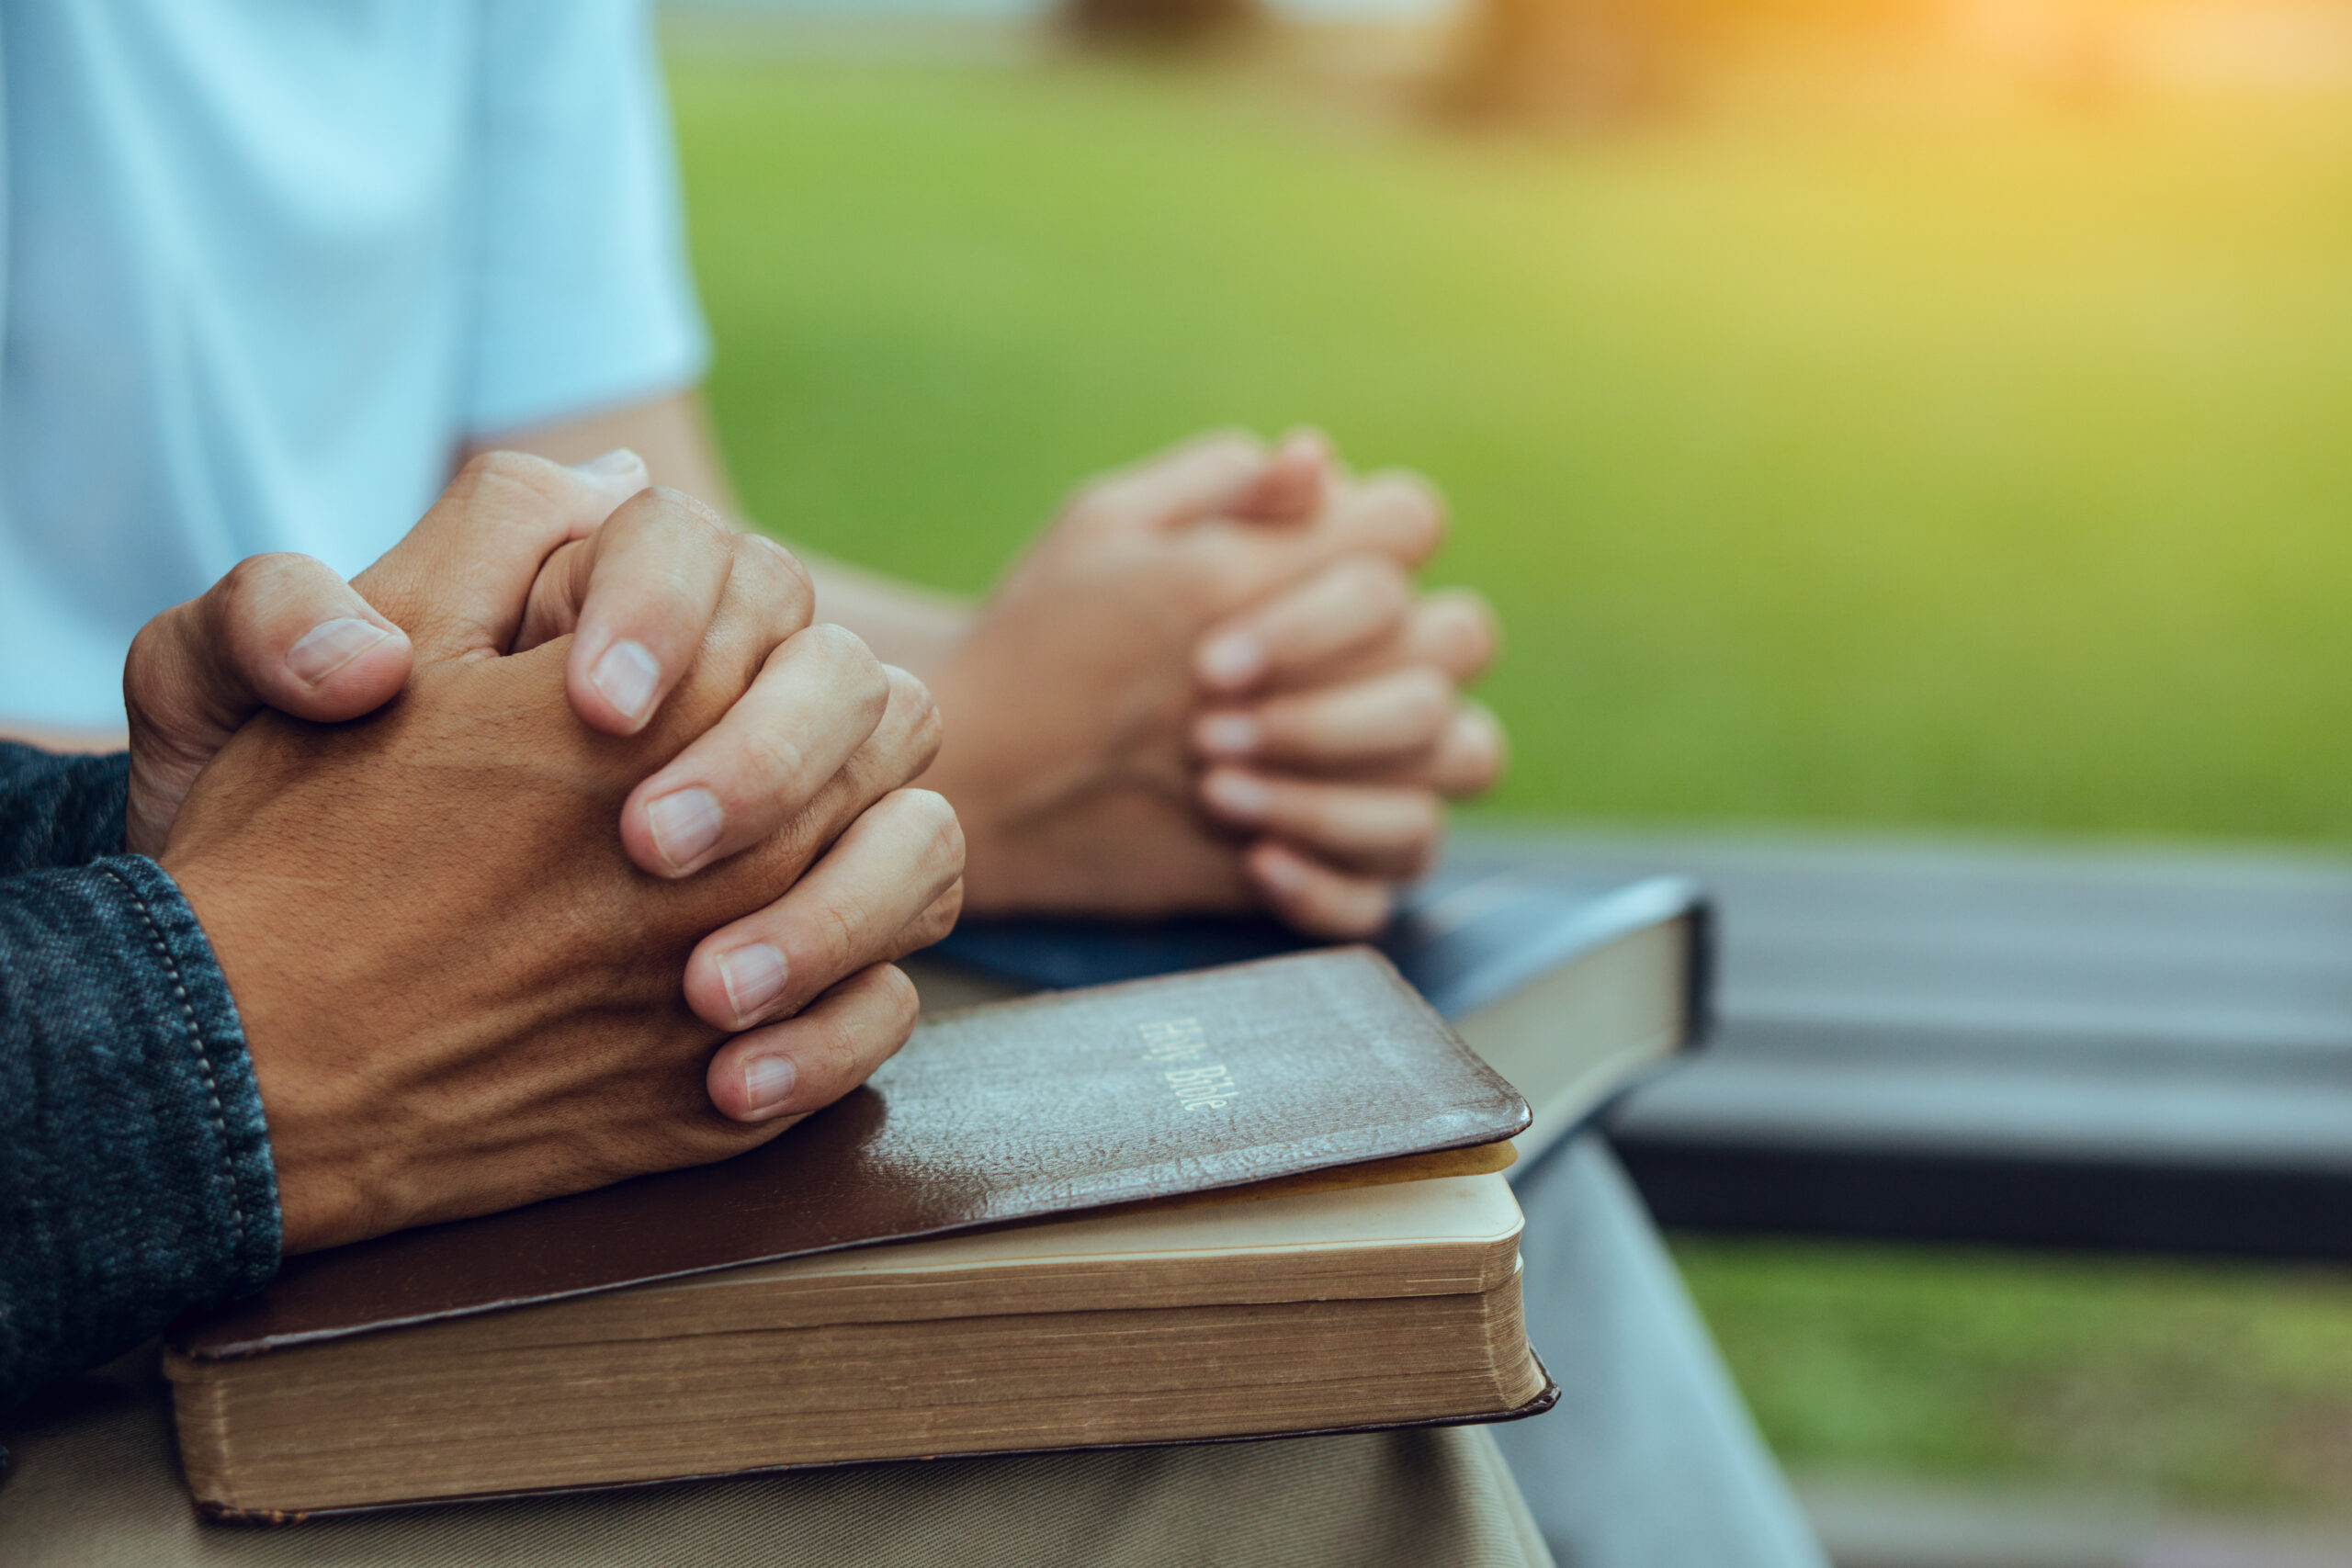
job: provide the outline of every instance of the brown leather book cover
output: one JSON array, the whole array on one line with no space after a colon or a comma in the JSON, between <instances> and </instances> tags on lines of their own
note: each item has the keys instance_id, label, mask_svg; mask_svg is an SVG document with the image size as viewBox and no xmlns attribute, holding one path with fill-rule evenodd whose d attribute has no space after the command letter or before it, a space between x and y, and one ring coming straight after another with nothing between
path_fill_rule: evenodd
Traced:
<instances>
[{"instance_id":1,"label":"brown leather book cover","mask_svg":"<svg viewBox=\"0 0 2352 1568\"><path fill-rule=\"evenodd\" d=\"M1462 1043L1385 960L1367 948L1342 948L975 1008L929 1022L867 1085L758 1150L716 1165L642 1178L579 1195L293 1258L265 1292L181 1328L176 1347L195 1359L227 1357L795 1256L1251 1183L1367 1161L1498 1142L1529 1125L1527 1103Z\"/></svg>"}]
</instances>

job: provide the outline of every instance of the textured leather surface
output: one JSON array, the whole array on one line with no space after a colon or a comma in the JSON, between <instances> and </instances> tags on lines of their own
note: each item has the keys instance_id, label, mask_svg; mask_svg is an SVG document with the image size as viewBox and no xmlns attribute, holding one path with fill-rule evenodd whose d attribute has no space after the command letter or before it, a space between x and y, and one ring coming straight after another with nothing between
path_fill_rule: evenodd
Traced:
<instances>
[{"instance_id":1,"label":"textured leather surface","mask_svg":"<svg viewBox=\"0 0 2352 1568\"><path fill-rule=\"evenodd\" d=\"M721 1163L291 1259L269 1290L177 1333L177 1347L198 1359L234 1355L777 1258L1296 1175L1369 1160L1493 1143L1524 1130L1531 1115L1521 1097L1464 1046L1384 958L1365 948L1344 948L971 1009L931 1021L862 1089L760 1149Z\"/></svg>"}]
</instances>

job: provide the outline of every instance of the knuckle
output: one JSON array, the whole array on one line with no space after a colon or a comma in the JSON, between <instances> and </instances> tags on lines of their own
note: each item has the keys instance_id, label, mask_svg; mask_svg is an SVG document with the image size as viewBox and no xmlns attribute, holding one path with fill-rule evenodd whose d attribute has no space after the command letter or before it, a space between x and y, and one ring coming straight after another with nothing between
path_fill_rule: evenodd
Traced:
<instances>
[{"instance_id":1,"label":"knuckle","mask_svg":"<svg viewBox=\"0 0 2352 1568\"><path fill-rule=\"evenodd\" d=\"M466 462L460 469L460 479L480 482L487 480L515 479L536 476L540 468L553 466L531 455L511 449L496 448L479 453Z\"/></svg>"},{"instance_id":2,"label":"knuckle","mask_svg":"<svg viewBox=\"0 0 2352 1568\"><path fill-rule=\"evenodd\" d=\"M634 498L637 508L651 510L665 520L685 523L731 542L735 534L716 509L690 493L669 487L653 486Z\"/></svg>"},{"instance_id":3,"label":"knuckle","mask_svg":"<svg viewBox=\"0 0 2352 1568\"><path fill-rule=\"evenodd\" d=\"M1499 758L1484 747L1474 749L1465 747L1455 754L1443 756L1432 773L1432 784L1440 793L1449 795L1474 794L1490 786L1499 774Z\"/></svg>"},{"instance_id":4,"label":"knuckle","mask_svg":"<svg viewBox=\"0 0 2352 1568\"><path fill-rule=\"evenodd\" d=\"M1391 470L1368 479L1366 487L1397 532L1400 542L1422 555L1434 550L1442 538L1448 526L1448 512L1440 493L1423 476L1405 470Z\"/></svg>"},{"instance_id":5,"label":"knuckle","mask_svg":"<svg viewBox=\"0 0 2352 1568\"><path fill-rule=\"evenodd\" d=\"M886 1019L896 1036L889 1048L894 1051L911 1031L920 1014L920 998L912 980L893 964L876 965L872 972L879 1000L884 1007Z\"/></svg>"},{"instance_id":6,"label":"knuckle","mask_svg":"<svg viewBox=\"0 0 2352 1568\"><path fill-rule=\"evenodd\" d=\"M1410 579L1405 566L1390 556L1361 552L1343 558L1337 570L1344 592L1351 598L1367 599L1385 607L1400 610L1410 601Z\"/></svg>"},{"instance_id":7,"label":"knuckle","mask_svg":"<svg viewBox=\"0 0 2352 1568\"><path fill-rule=\"evenodd\" d=\"M857 1032L853 1022L835 1010L809 1019L809 1036L802 1052L797 1053L802 1062L816 1069L811 1075L827 1102L842 1095L861 1080Z\"/></svg>"},{"instance_id":8,"label":"knuckle","mask_svg":"<svg viewBox=\"0 0 2352 1568\"><path fill-rule=\"evenodd\" d=\"M459 471L458 482L470 490L520 488L544 497L552 495L563 471L548 459L532 454L503 448L482 452L469 460Z\"/></svg>"},{"instance_id":9,"label":"knuckle","mask_svg":"<svg viewBox=\"0 0 2352 1568\"><path fill-rule=\"evenodd\" d=\"M168 684L168 668L173 624L187 613L184 605L152 618L135 635L125 660L124 685L128 706L136 719L144 705L156 700Z\"/></svg>"},{"instance_id":10,"label":"knuckle","mask_svg":"<svg viewBox=\"0 0 2352 1568\"><path fill-rule=\"evenodd\" d=\"M234 621L246 607L255 592L273 572L273 557L264 555L243 558L219 579L204 597L217 617L224 621Z\"/></svg>"},{"instance_id":11,"label":"knuckle","mask_svg":"<svg viewBox=\"0 0 2352 1568\"><path fill-rule=\"evenodd\" d=\"M1456 693L1452 682L1442 672L1421 665L1407 671L1399 678L1397 696L1399 709L1418 732L1436 736L1452 720L1456 705Z\"/></svg>"},{"instance_id":12,"label":"knuckle","mask_svg":"<svg viewBox=\"0 0 2352 1568\"><path fill-rule=\"evenodd\" d=\"M1265 449L1263 441L1252 432L1238 426L1225 426L1204 432L1179 450L1179 456L1217 465L1239 474L1246 472L1264 460Z\"/></svg>"},{"instance_id":13,"label":"knuckle","mask_svg":"<svg viewBox=\"0 0 2352 1568\"><path fill-rule=\"evenodd\" d=\"M733 536L733 570L747 574L778 603L790 605L804 620L813 609L815 594L813 580L804 563L783 544L763 534L740 533Z\"/></svg>"},{"instance_id":14,"label":"knuckle","mask_svg":"<svg viewBox=\"0 0 2352 1568\"><path fill-rule=\"evenodd\" d=\"M910 933L910 941L914 947L927 946L941 940L953 930L959 918L964 899L964 884L959 876L919 918Z\"/></svg>"},{"instance_id":15,"label":"knuckle","mask_svg":"<svg viewBox=\"0 0 2352 1568\"><path fill-rule=\"evenodd\" d=\"M446 493L460 501L488 506L496 511L514 506L527 515L560 513L571 490L575 476L550 460L532 454L505 449L494 449L478 454L465 463Z\"/></svg>"},{"instance_id":16,"label":"knuckle","mask_svg":"<svg viewBox=\"0 0 2352 1568\"><path fill-rule=\"evenodd\" d=\"M782 797L806 786L800 775L808 763L806 749L781 727L766 725L747 726L740 739L741 761L747 776L765 783L755 792L764 797Z\"/></svg>"},{"instance_id":17,"label":"knuckle","mask_svg":"<svg viewBox=\"0 0 2352 1568\"><path fill-rule=\"evenodd\" d=\"M1434 650L1472 669L1480 668L1491 660L1498 646L1500 635L1499 620L1487 599L1473 589L1450 589L1428 598L1421 614L1429 625L1430 637L1439 647Z\"/></svg>"},{"instance_id":18,"label":"knuckle","mask_svg":"<svg viewBox=\"0 0 2352 1568\"><path fill-rule=\"evenodd\" d=\"M156 657L159 644L168 637L170 622L186 613L184 606L168 610L150 619L134 634L126 661L127 669Z\"/></svg>"},{"instance_id":19,"label":"knuckle","mask_svg":"<svg viewBox=\"0 0 2352 1568\"><path fill-rule=\"evenodd\" d=\"M1500 648L1500 627L1497 616L1483 600L1474 600L1467 616L1464 655L1465 663L1473 670L1482 670L1495 659Z\"/></svg>"},{"instance_id":20,"label":"knuckle","mask_svg":"<svg viewBox=\"0 0 2352 1568\"><path fill-rule=\"evenodd\" d=\"M1062 525L1083 532L1100 531L1114 526L1132 508L1125 503L1126 491L1116 476L1108 476L1083 482L1069 497L1061 510Z\"/></svg>"},{"instance_id":21,"label":"knuckle","mask_svg":"<svg viewBox=\"0 0 2352 1568\"><path fill-rule=\"evenodd\" d=\"M633 586L642 597L642 612L649 616L652 626L673 632L693 628L699 630L706 618L707 600L696 580L693 564L673 557L657 567L636 576Z\"/></svg>"},{"instance_id":22,"label":"knuckle","mask_svg":"<svg viewBox=\"0 0 2352 1568\"><path fill-rule=\"evenodd\" d=\"M814 946L820 952L827 977L838 977L851 966L865 941L865 922L860 910L846 903L827 900L816 906L808 914Z\"/></svg>"},{"instance_id":23,"label":"knuckle","mask_svg":"<svg viewBox=\"0 0 2352 1568\"><path fill-rule=\"evenodd\" d=\"M1257 563L1243 550L1228 547L1199 552L1190 570L1177 579L1182 601L1196 618L1221 614L1255 597L1261 582Z\"/></svg>"},{"instance_id":24,"label":"knuckle","mask_svg":"<svg viewBox=\"0 0 2352 1568\"><path fill-rule=\"evenodd\" d=\"M286 551L247 557L234 564L203 597L200 623L216 651L235 660L259 657L268 651L263 646L273 610L304 609L298 598L306 569L317 565L308 558ZM292 630L295 637L310 628L305 626ZM298 596L292 604L288 601L289 592Z\"/></svg>"},{"instance_id":25,"label":"knuckle","mask_svg":"<svg viewBox=\"0 0 2352 1568\"><path fill-rule=\"evenodd\" d=\"M1490 633L1498 627L1498 621L1491 603L1484 593L1473 587L1460 586L1446 590L1443 597L1456 606L1464 617Z\"/></svg>"},{"instance_id":26,"label":"knuckle","mask_svg":"<svg viewBox=\"0 0 2352 1568\"><path fill-rule=\"evenodd\" d=\"M1425 476L1411 469L1391 469L1380 473L1374 481L1383 487L1399 509L1415 514L1434 530L1442 531L1448 521L1447 506L1442 494Z\"/></svg>"},{"instance_id":27,"label":"knuckle","mask_svg":"<svg viewBox=\"0 0 2352 1568\"><path fill-rule=\"evenodd\" d=\"M966 859L966 843L960 819L949 800L936 791L916 788L901 788L887 798L898 810L907 815L917 836L917 861L937 879L951 879L960 875Z\"/></svg>"},{"instance_id":28,"label":"knuckle","mask_svg":"<svg viewBox=\"0 0 2352 1568\"><path fill-rule=\"evenodd\" d=\"M1481 715L1473 720L1471 739L1453 793L1467 795L1491 788L1507 771L1510 758L1509 739L1499 725Z\"/></svg>"},{"instance_id":29,"label":"knuckle","mask_svg":"<svg viewBox=\"0 0 2352 1568\"><path fill-rule=\"evenodd\" d=\"M849 1091L905 1042L919 1014L919 1002L912 982L893 965L879 963L847 982L856 992L844 998L851 1005L829 1010L816 1020L815 1038L809 1042L810 1055L822 1064L818 1076L831 1098Z\"/></svg>"},{"instance_id":30,"label":"knuckle","mask_svg":"<svg viewBox=\"0 0 2352 1568\"><path fill-rule=\"evenodd\" d=\"M878 701L888 696L889 688L885 666L860 636L836 623L823 622L812 625L797 636L807 640L811 651L832 666L837 689L850 689L865 700Z\"/></svg>"},{"instance_id":31,"label":"knuckle","mask_svg":"<svg viewBox=\"0 0 2352 1568\"><path fill-rule=\"evenodd\" d=\"M917 677L897 666L884 666L888 680L888 704L885 725L893 729L893 754L912 762L917 770L927 766L939 749L944 731L944 719L930 688Z\"/></svg>"},{"instance_id":32,"label":"knuckle","mask_svg":"<svg viewBox=\"0 0 2352 1568\"><path fill-rule=\"evenodd\" d=\"M819 623L792 635L770 652L765 668L773 680L789 682L804 691L817 692L830 713L839 718L855 717L867 738L888 722L893 690L887 669L856 635L831 623Z\"/></svg>"},{"instance_id":33,"label":"knuckle","mask_svg":"<svg viewBox=\"0 0 2352 1568\"><path fill-rule=\"evenodd\" d=\"M1416 791L1407 797L1407 802L1398 815L1398 838L1401 842L1425 850L1433 850L1442 829L1442 807L1433 791Z\"/></svg>"}]
</instances>

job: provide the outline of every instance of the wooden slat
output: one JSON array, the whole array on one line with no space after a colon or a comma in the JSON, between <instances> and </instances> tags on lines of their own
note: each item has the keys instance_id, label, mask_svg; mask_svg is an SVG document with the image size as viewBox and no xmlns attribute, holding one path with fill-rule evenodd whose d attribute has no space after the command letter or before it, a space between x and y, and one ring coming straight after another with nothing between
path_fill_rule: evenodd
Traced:
<instances>
[{"instance_id":1,"label":"wooden slat","mask_svg":"<svg viewBox=\"0 0 2352 1568\"><path fill-rule=\"evenodd\" d=\"M1829 840L1576 835L1464 836L1456 858L1544 862L1577 871L1688 874L1715 892L1721 913L1720 1032L1706 1054L1619 1109L1611 1134L1668 1223L2082 1245L2352 1256L2352 863L2315 857Z\"/></svg>"}]
</instances>

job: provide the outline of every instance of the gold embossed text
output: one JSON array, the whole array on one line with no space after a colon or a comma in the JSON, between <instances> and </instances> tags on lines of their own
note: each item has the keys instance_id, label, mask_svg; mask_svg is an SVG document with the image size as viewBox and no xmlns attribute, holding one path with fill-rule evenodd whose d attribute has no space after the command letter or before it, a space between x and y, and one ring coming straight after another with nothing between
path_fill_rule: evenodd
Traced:
<instances>
[{"instance_id":1,"label":"gold embossed text","mask_svg":"<svg viewBox=\"0 0 2352 1568\"><path fill-rule=\"evenodd\" d=\"M1187 1018L1141 1024L1138 1029L1145 1047L1144 1061L1159 1067L1165 1081L1187 1111L1227 1109L1238 1096L1238 1089L1224 1064L1207 1061L1208 1043L1197 1018Z\"/></svg>"}]
</instances>

